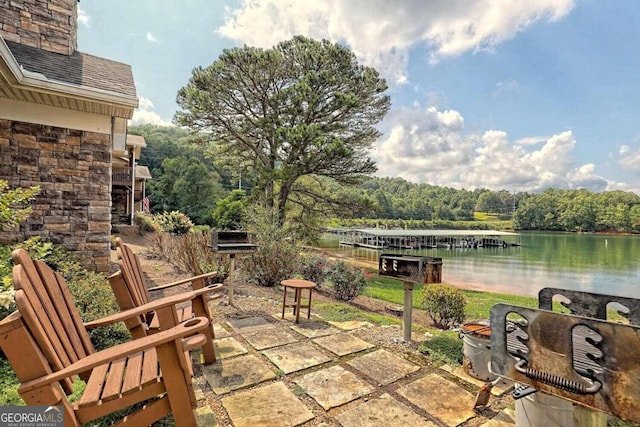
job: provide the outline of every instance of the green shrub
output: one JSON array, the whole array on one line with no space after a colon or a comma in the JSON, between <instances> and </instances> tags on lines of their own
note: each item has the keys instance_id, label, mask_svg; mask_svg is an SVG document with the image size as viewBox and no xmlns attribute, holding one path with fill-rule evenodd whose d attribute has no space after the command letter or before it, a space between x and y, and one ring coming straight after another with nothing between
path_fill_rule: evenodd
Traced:
<instances>
[{"instance_id":1,"label":"green shrub","mask_svg":"<svg viewBox=\"0 0 640 427\"><path fill-rule=\"evenodd\" d=\"M328 261L326 256L315 253L306 254L301 258L300 267L300 274L302 278L316 283L318 287L322 287L325 280Z\"/></svg>"},{"instance_id":2,"label":"green shrub","mask_svg":"<svg viewBox=\"0 0 640 427\"><path fill-rule=\"evenodd\" d=\"M266 209L256 208L247 218L247 231L253 235L257 246L256 251L249 256L241 257L242 263L241 267L247 281L266 287L273 287L279 284L282 280L290 278L298 271L299 251L287 225L283 226L279 224L277 213Z\"/></svg>"},{"instance_id":3,"label":"green shrub","mask_svg":"<svg viewBox=\"0 0 640 427\"><path fill-rule=\"evenodd\" d=\"M218 200L215 208L212 214L213 221L217 228L223 230L238 230L243 228L243 221L246 217L249 204L246 193L241 190L232 190L227 197Z\"/></svg>"},{"instance_id":4,"label":"green shrub","mask_svg":"<svg viewBox=\"0 0 640 427\"><path fill-rule=\"evenodd\" d=\"M134 217L134 224L138 226L138 231L142 234L149 232L154 232L158 231L159 227L156 223L154 219L153 215L147 213L141 212L137 212Z\"/></svg>"},{"instance_id":5,"label":"green shrub","mask_svg":"<svg viewBox=\"0 0 640 427\"><path fill-rule=\"evenodd\" d=\"M193 232L207 233L211 231L211 226L204 224L206 225L194 225L191 230Z\"/></svg>"},{"instance_id":6,"label":"green shrub","mask_svg":"<svg viewBox=\"0 0 640 427\"><path fill-rule=\"evenodd\" d=\"M437 328L443 329L447 329L451 326L459 324L464 320L466 301L461 290L449 285L443 284L429 284L423 288L423 306Z\"/></svg>"},{"instance_id":7,"label":"green shrub","mask_svg":"<svg viewBox=\"0 0 640 427\"><path fill-rule=\"evenodd\" d=\"M336 298L345 301L350 301L354 299L363 292L367 284L365 275L362 269L354 267L350 264L341 260L329 263L326 273L326 277L332 284Z\"/></svg>"},{"instance_id":8,"label":"green shrub","mask_svg":"<svg viewBox=\"0 0 640 427\"><path fill-rule=\"evenodd\" d=\"M170 212L164 212L155 216L154 219L162 231L173 234L180 235L186 234L194 226L188 216L178 211L172 211Z\"/></svg>"},{"instance_id":9,"label":"green shrub","mask_svg":"<svg viewBox=\"0 0 640 427\"><path fill-rule=\"evenodd\" d=\"M51 255L54 246L50 243L41 241L40 237L35 237L14 246L2 246L0 249L0 276L2 280L0 292L0 320L15 311L16 307L14 299L14 291L12 275L12 271L13 263L11 257L13 249L20 247L28 251L32 258L42 260Z\"/></svg>"},{"instance_id":10,"label":"green shrub","mask_svg":"<svg viewBox=\"0 0 640 427\"><path fill-rule=\"evenodd\" d=\"M0 246L0 276L2 280L0 284L0 319L4 318L15 310L14 294L12 278L12 271L11 252L12 248L9 246Z\"/></svg>"},{"instance_id":11,"label":"green shrub","mask_svg":"<svg viewBox=\"0 0 640 427\"><path fill-rule=\"evenodd\" d=\"M22 188L8 189L8 181L4 180L0 180L0 231L7 230L18 226L31 212L32 208L29 204L32 199L40 192L40 186L34 186L26 189ZM11 273L12 269L11 252L13 248L9 246L1 246L0 252L0 320L15 310L14 293Z\"/></svg>"},{"instance_id":12,"label":"green shrub","mask_svg":"<svg viewBox=\"0 0 640 427\"><path fill-rule=\"evenodd\" d=\"M23 406L25 404L18 392L19 382L15 373L8 361L4 358L0 358L0 406Z\"/></svg>"},{"instance_id":13,"label":"green shrub","mask_svg":"<svg viewBox=\"0 0 640 427\"><path fill-rule=\"evenodd\" d=\"M27 189L23 188L17 188L8 190L8 181L4 180L0 180L0 230L2 231L10 229L19 225L31 212L32 208L29 204L30 200L38 194L40 190L40 186L34 186Z\"/></svg>"}]
</instances>

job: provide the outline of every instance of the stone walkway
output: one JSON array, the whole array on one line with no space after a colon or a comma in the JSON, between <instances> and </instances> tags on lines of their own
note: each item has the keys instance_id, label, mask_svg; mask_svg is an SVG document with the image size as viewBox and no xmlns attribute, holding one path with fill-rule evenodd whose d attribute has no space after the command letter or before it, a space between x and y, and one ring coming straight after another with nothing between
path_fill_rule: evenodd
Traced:
<instances>
[{"instance_id":1,"label":"stone walkway","mask_svg":"<svg viewBox=\"0 0 640 427\"><path fill-rule=\"evenodd\" d=\"M474 382L459 369L422 366L354 336L352 331L371 325L361 322L327 323L314 318L295 324L292 317L266 316L227 321L215 326L218 360L214 365L206 366L196 363L199 404L197 411L201 426L271 427L309 425L356 427L407 426L454 426L471 423L478 415L473 410L475 395L446 378L456 376L466 381ZM483 426L515 426L513 413L499 412ZM230 420L216 420L211 405L222 405ZM506 388L494 388L494 394L507 392ZM475 379L476 387L485 384Z\"/></svg>"}]
</instances>

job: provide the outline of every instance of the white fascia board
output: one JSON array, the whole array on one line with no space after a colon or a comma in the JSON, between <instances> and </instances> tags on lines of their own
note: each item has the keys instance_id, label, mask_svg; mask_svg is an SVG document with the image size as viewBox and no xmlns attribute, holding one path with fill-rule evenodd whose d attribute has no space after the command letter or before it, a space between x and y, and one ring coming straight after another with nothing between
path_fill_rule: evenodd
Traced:
<instances>
[{"instance_id":1,"label":"white fascia board","mask_svg":"<svg viewBox=\"0 0 640 427\"><path fill-rule=\"evenodd\" d=\"M109 116L86 112L45 105L5 98L0 98L0 119L4 119L45 125L106 134L112 134L112 118Z\"/></svg>"}]
</instances>

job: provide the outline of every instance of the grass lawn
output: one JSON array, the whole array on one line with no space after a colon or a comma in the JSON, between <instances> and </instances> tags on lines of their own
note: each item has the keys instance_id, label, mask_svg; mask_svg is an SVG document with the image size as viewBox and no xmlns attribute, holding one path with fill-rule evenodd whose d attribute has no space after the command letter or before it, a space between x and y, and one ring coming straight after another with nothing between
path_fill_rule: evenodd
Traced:
<instances>
[{"instance_id":1,"label":"grass lawn","mask_svg":"<svg viewBox=\"0 0 640 427\"><path fill-rule=\"evenodd\" d=\"M532 297L498 293L468 290L461 290L467 302L465 310L467 320L473 320L488 319L491 307L495 304L502 303L531 308L537 308L538 302L537 297ZM385 277L373 276L368 282L364 295L399 305L404 305L404 285L401 281ZM414 285L413 300L413 307L418 309L422 308L422 293L423 285ZM608 310L608 317L610 321L626 323L628 320L619 315L617 311L613 310ZM565 312L569 311L558 302L554 301L554 311Z\"/></svg>"},{"instance_id":2,"label":"grass lawn","mask_svg":"<svg viewBox=\"0 0 640 427\"><path fill-rule=\"evenodd\" d=\"M500 302L509 304L535 308L537 305L537 298L505 294L476 291L462 290L467 301L466 312L467 319L488 319L490 310L493 305ZM364 295L399 305L404 305L404 287L402 281L381 277L372 277L364 291ZM413 307L418 308L422 308L422 293L423 285L414 285L413 300Z\"/></svg>"},{"instance_id":3,"label":"grass lawn","mask_svg":"<svg viewBox=\"0 0 640 427\"><path fill-rule=\"evenodd\" d=\"M401 319L376 313L371 313L357 308L345 303L333 302L329 303L321 302L314 302L313 308L315 313L327 321L340 322L357 320L358 321L366 321L380 325L397 325L401 324Z\"/></svg>"}]
</instances>

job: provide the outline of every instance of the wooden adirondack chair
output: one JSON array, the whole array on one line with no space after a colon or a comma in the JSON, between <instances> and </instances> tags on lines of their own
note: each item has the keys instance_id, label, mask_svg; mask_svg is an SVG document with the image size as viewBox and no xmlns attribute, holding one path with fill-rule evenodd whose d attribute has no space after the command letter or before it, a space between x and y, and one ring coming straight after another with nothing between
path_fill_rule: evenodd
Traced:
<instances>
[{"instance_id":1,"label":"wooden adirondack chair","mask_svg":"<svg viewBox=\"0 0 640 427\"><path fill-rule=\"evenodd\" d=\"M117 303L122 310L127 310L147 304L151 301L150 292L160 290L164 290L183 285L190 284L193 290L209 289L208 291L193 299L191 304L184 305L177 311L177 321L181 322L196 317L204 317L211 319L209 301L223 297L221 293L216 293L223 287L221 283L206 286L206 280L217 273L208 273L167 284L155 287L148 287L145 278L139 259L129 246L123 242L121 238L116 238L117 252L119 260L120 271L109 277L109 282L115 295ZM135 319L130 319L126 324L132 336L136 338L156 333L161 330L158 316L156 312L150 311ZM215 337L212 323L203 333L207 338L207 342L203 345L202 350L205 364L215 363L216 359L213 341Z\"/></svg>"},{"instance_id":2,"label":"wooden adirondack chair","mask_svg":"<svg viewBox=\"0 0 640 427\"><path fill-rule=\"evenodd\" d=\"M197 318L169 327L155 335L141 338L100 351L95 352L86 329L82 322L64 278L40 261L33 261L23 249L16 249L12 255L15 265L13 271L16 303L18 310L0 322L0 345L21 382L18 391L27 405L50 406L63 405L65 426L77 426L138 403L157 398L121 420L121 425L141 426L150 424L172 412L177 426L196 426L193 408L197 405L191 377L191 362L187 352L204 344L206 338L200 333L210 327L208 318ZM96 327L122 321L152 310L163 313L163 319L175 318L176 305L195 295L180 295L92 322L90 326ZM79 400L71 404L66 397L74 391L73 379L77 375L86 382L86 387Z\"/></svg>"}]
</instances>

